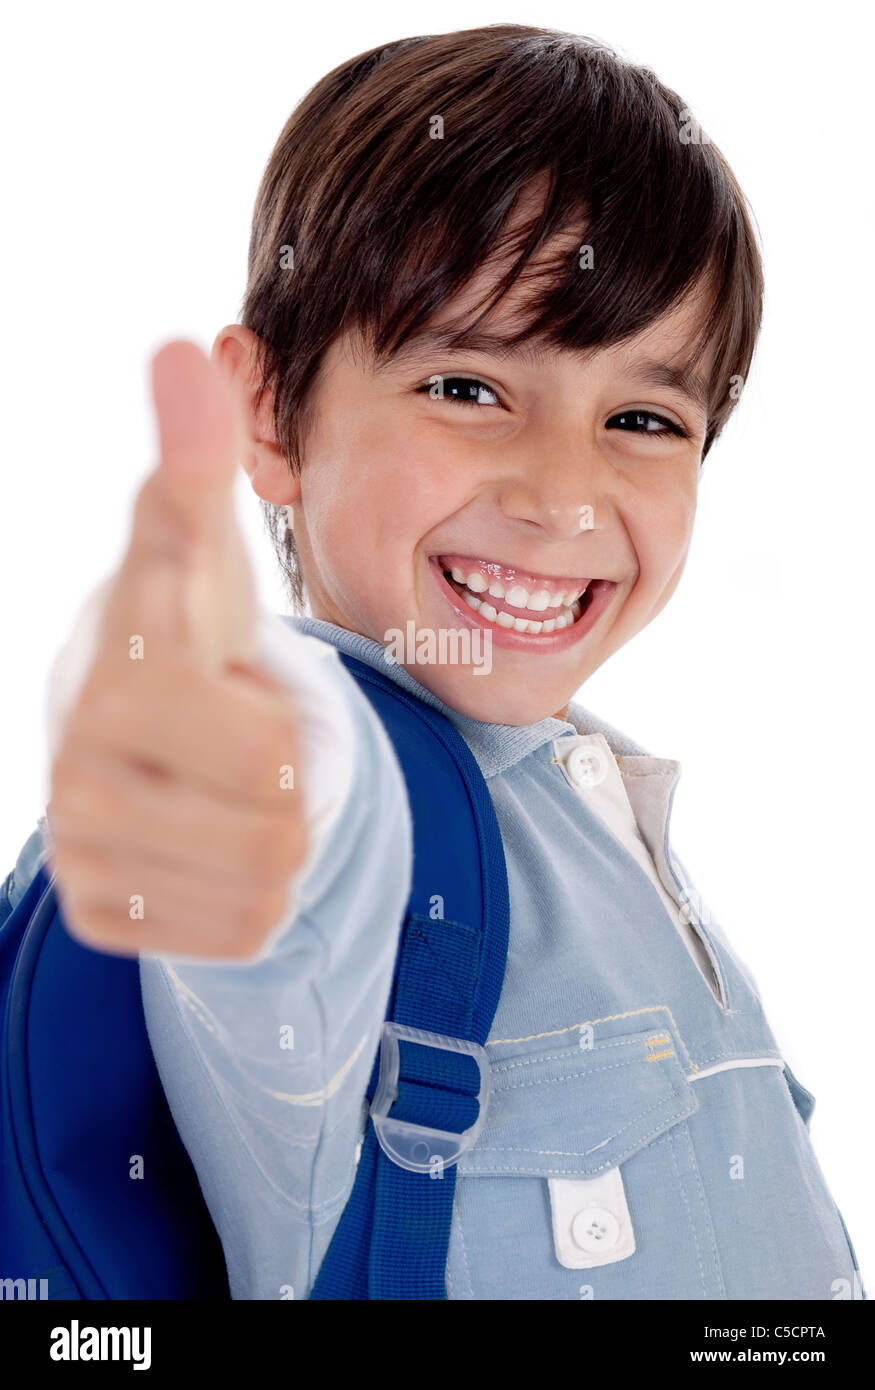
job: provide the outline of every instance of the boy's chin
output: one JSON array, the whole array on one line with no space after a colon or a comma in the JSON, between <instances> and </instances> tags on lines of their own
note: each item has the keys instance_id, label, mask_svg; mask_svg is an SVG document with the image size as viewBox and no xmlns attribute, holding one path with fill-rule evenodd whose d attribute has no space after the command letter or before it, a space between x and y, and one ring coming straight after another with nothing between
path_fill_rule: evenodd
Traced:
<instances>
[{"instance_id":1,"label":"boy's chin","mask_svg":"<svg viewBox=\"0 0 875 1390\"><path fill-rule=\"evenodd\" d=\"M405 669L421 685L459 714L482 722L515 726L532 724L565 710L574 692L521 689L519 679L494 667L490 670L468 666L432 665L417 663L405 665Z\"/></svg>"}]
</instances>

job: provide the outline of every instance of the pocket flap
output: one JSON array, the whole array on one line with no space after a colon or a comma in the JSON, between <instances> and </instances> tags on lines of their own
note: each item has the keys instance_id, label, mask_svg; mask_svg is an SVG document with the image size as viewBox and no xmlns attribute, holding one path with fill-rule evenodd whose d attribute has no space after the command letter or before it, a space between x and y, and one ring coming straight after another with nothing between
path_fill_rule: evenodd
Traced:
<instances>
[{"instance_id":1,"label":"pocket flap","mask_svg":"<svg viewBox=\"0 0 875 1390\"><path fill-rule=\"evenodd\" d=\"M532 1049L492 1059L490 1099L484 1127L475 1146L459 1159L459 1174L489 1176L504 1174L556 1177L592 1177L619 1164L698 1108L698 1100L685 1075L668 1029L652 1029L611 1037L581 1047L576 1032L558 1038L533 1040Z\"/></svg>"}]
</instances>

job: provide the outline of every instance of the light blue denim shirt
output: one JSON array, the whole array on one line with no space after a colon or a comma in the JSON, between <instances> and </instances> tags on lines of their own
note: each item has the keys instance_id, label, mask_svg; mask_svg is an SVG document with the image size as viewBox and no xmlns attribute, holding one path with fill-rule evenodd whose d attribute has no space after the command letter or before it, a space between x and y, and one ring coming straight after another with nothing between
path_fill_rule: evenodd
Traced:
<instances>
[{"instance_id":1,"label":"light blue denim shirt","mask_svg":"<svg viewBox=\"0 0 875 1390\"><path fill-rule=\"evenodd\" d=\"M511 910L506 976L488 1043L492 1084L486 1123L475 1145L460 1158L445 1283L448 1299L833 1299L863 1297L854 1251L811 1146L808 1124L814 1101L788 1069L765 1017L755 980L706 913L670 845L669 822L678 763L653 757L573 702L566 721L550 718L519 728L474 721L447 707L400 666L388 665L382 645L318 619L284 620L374 666L447 716L463 736L486 779L503 837ZM336 662L355 726L352 792L302 882L296 918L260 961L217 964L164 956L141 956L141 981L149 1035L168 1099L223 1243L233 1298L307 1298L352 1185L366 1114L365 1091L379 1038L411 876L412 838L403 779L389 739L352 676ZM652 872L586 797L586 776L595 734L616 759Z\"/></svg>"}]
</instances>

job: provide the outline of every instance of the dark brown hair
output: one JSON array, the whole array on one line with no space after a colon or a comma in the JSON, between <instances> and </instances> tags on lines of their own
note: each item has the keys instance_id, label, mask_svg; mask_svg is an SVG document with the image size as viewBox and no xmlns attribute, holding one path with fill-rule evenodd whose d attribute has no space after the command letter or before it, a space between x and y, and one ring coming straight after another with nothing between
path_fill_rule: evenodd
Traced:
<instances>
[{"instance_id":1,"label":"dark brown hair","mask_svg":"<svg viewBox=\"0 0 875 1390\"><path fill-rule=\"evenodd\" d=\"M392 354L496 255L518 197L535 185L543 192L487 308L508 291L533 255L554 235L574 230L594 251L593 269L582 273L576 254L563 256L538 277L528 322L506 345L537 337L547 345L582 350L615 345L655 322L699 283L708 283L713 295L693 351L717 345L708 394L708 421L703 458L729 418L753 356L762 313L762 266L745 199L725 159L696 125L682 100L648 69L630 63L598 40L548 29L502 24L388 43L345 62L323 77L294 109L271 154L256 198L241 322L261 339L256 406L271 387L278 444L294 472L299 472L313 389L325 351L340 332L359 329L377 360ZM302 585L293 538L281 509L265 502L265 516L297 609L302 606ZM437 116L443 123L442 138L434 138Z\"/></svg>"}]
</instances>

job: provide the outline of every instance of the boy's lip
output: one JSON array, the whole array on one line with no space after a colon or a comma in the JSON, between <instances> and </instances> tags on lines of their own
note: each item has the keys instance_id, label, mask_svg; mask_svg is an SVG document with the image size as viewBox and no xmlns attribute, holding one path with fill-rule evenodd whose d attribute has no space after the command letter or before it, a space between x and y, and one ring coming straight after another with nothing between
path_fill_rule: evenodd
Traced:
<instances>
[{"instance_id":1,"label":"boy's lip","mask_svg":"<svg viewBox=\"0 0 875 1390\"><path fill-rule=\"evenodd\" d=\"M558 631L534 634L520 633L483 618L463 601L444 576L445 556L430 556L429 565L444 596L462 622L469 627L487 630L492 634L492 640L497 646L528 652L554 653L568 648L584 637L605 610L618 585L612 580L590 579L584 596L585 606L576 621ZM569 587L578 583L575 578ZM587 580L580 580L581 588Z\"/></svg>"}]
</instances>

